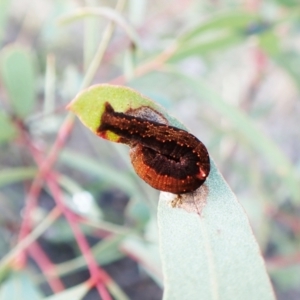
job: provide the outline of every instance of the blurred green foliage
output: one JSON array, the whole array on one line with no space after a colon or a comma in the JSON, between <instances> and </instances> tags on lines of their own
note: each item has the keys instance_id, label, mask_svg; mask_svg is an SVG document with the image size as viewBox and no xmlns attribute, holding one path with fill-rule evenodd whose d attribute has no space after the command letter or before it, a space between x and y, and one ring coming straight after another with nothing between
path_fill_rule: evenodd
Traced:
<instances>
[{"instance_id":1,"label":"blurred green foliage","mask_svg":"<svg viewBox=\"0 0 300 300\"><path fill-rule=\"evenodd\" d=\"M208 1L165 1L128 0L121 14L115 10L116 1L32 1L0 0L0 188L0 196L1 256L9 252L22 220L20 213L28 190L27 186L35 176L36 164L23 138L25 133L34 145L46 152L52 146L66 114L65 106L83 87L101 82L125 83L162 104L205 143L223 175L244 207L264 255L279 300L300 298L300 266L299 255L300 233L300 186L299 182L300 162L299 98L300 82L300 66L299 43L300 13L298 0L240 1L236 0ZM76 125L55 168L62 175L59 180L68 205L89 219L83 231L93 237L97 231L111 233L110 238L97 241L93 249L101 264L108 264L134 252L137 261L158 284L162 286L162 278L155 271L160 269L159 261L153 263L153 245L158 245L155 233L156 205L158 193L147 186L135 175L129 161L127 148L113 145L94 137L87 131ZM7 277L5 289L16 276L31 290L46 281L30 265L23 271L31 276L11 274ZM86 266L74 242L71 246L77 257L66 266L64 262L57 264L60 274L68 274ZM62 26L62 19L86 8L110 7L110 15L103 13L76 19ZM100 207L103 216L100 220L94 217L93 208L104 193L111 193L115 211L124 204L124 212L112 214L104 199ZM44 232L43 238L53 244L68 236L68 230L57 230L53 224ZM89 191L93 203L83 208L73 199L83 191ZM33 216L36 224L43 220L49 208L41 198L41 204ZM112 39L107 39L107 24L112 20L118 20ZM139 246L151 254L150 268L145 254L138 256ZM114 200L121 190L127 200ZM69 228L63 219L59 228Z\"/></svg>"}]
</instances>

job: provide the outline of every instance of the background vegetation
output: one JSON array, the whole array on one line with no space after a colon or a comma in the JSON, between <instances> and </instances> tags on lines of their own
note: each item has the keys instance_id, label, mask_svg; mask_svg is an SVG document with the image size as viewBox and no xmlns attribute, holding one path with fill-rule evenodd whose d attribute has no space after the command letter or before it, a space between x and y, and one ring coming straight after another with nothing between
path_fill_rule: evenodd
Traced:
<instances>
[{"instance_id":1,"label":"background vegetation","mask_svg":"<svg viewBox=\"0 0 300 300\"><path fill-rule=\"evenodd\" d=\"M205 143L220 170L246 211L266 262L278 299L298 299L300 295L300 214L299 201L300 140L299 119L300 60L299 51L300 8L297 0L240 1L236 0L202 1L193 0L163 1L130 0L108 1L18 1L0 0L0 108L0 205L1 239L0 243L2 298L17 282L28 299L39 299L40 295L48 296L61 291L69 291L71 300L76 295L89 293L83 299L94 299L99 292L105 300L107 290L100 283L94 288L93 276L100 276L111 293L118 299L152 299L161 299L163 283L157 245L156 210L158 192L147 186L136 176L130 164L126 147L109 143L94 136L65 111L65 107L79 91L95 83L127 84L163 105ZM95 259L101 265L100 274L95 274Z\"/></svg>"}]
</instances>

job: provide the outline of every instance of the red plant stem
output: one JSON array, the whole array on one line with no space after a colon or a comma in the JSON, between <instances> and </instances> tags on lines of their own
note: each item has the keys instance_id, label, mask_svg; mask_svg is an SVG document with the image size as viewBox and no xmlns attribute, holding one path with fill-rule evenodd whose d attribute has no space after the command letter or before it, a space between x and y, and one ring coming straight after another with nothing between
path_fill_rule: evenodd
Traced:
<instances>
[{"instance_id":1,"label":"red plant stem","mask_svg":"<svg viewBox=\"0 0 300 300\"><path fill-rule=\"evenodd\" d=\"M53 177L48 176L47 183L50 190L53 196L57 206L60 208L67 220L74 234L75 238L82 253L87 263L91 276L91 277L94 282L99 294L103 300L110 300L112 299L105 286L111 279L107 273L98 266L96 261L93 256L88 243L85 237L81 231L78 225L77 220L69 210L65 206L63 203L60 189Z\"/></svg>"},{"instance_id":2,"label":"red plant stem","mask_svg":"<svg viewBox=\"0 0 300 300\"><path fill-rule=\"evenodd\" d=\"M40 180L44 177L53 196L58 208L63 212L74 233L74 235L81 250L87 262L88 267L90 271L92 279L97 289L103 300L111 300L110 295L106 289L105 284L106 283L111 280L108 274L98 267L96 262L92 254L89 246L85 238L77 224L77 218L76 220L67 208L63 205L60 188L57 184L56 177L53 172L50 172L50 163L44 163L40 152L34 147L27 135L23 135L27 143L26 144L29 148L40 170L38 177ZM35 180L29 192L31 196L30 201L26 208L29 212L28 216L30 217L29 213L36 207L38 196L42 186L37 180ZM49 153L50 162L54 163L57 156L58 151L63 145L71 129L71 125L64 131L64 134L60 135L57 141L53 151ZM21 238L27 235L31 227L31 222L29 217L23 222L22 231L20 235ZM44 256L41 263L43 267L49 267L49 263ZM44 262L47 265L43 265Z\"/></svg>"},{"instance_id":3,"label":"red plant stem","mask_svg":"<svg viewBox=\"0 0 300 300\"><path fill-rule=\"evenodd\" d=\"M42 158L40 154L34 151L30 142L29 144L39 168L39 171L30 188L25 201L24 216L19 235L19 240L22 240L30 231L32 225L30 215L36 206L38 201L38 198L45 180L49 182L48 178L52 175L51 169L55 163L60 150L63 146L73 127L74 123L74 115L69 114L60 129L54 144L46 158ZM138 67L136 71L136 76L140 76L162 66L174 52L177 47L171 47L153 60ZM78 243L86 258L88 263L95 261L91 257L90 248L81 232L77 226L76 222L73 222L72 218L66 214L66 216L73 230ZM103 299L111 299L104 286L97 284L97 290L103 294ZM99 271L96 264L92 267L88 264L91 274L94 279L98 279ZM51 185L52 192L57 189L59 189L56 183L51 180ZM111 280L103 270L100 276L107 280ZM115 80L125 83L126 79L123 77L121 77ZM23 263L25 263L26 256L24 251L23 253ZM61 203L59 200L57 203ZM62 212L66 213L65 210ZM23 134L24 130L22 130Z\"/></svg>"},{"instance_id":4,"label":"red plant stem","mask_svg":"<svg viewBox=\"0 0 300 300\"><path fill-rule=\"evenodd\" d=\"M70 115L66 119L58 133L57 137L51 150L47 157L45 158L40 166L39 171L30 188L25 200L26 206L24 210L24 215L23 222L20 229L19 240L21 240L29 233L31 226L31 221L30 214L36 206L38 201L38 197L41 191L45 177L46 177L51 169L57 158L60 150L64 145L67 138L72 130L74 123L74 115ZM153 60L140 66L136 71L136 75L140 76L153 70L157 68L163 64L173 53L176 49L173 47L171 47L164 52ZM123 83L127 80L122 76L114 80L117 82ZM37 152L35 159L41 161L41 157L37 157ZM24 130L20 131L24 134Z\"/></svg>"},{"instance_id":5,"label":"red plant stem","mask_svg":"<svg viewBox=\"0 0 300 300\"><path fill-rule=\"evenodd\" d=\"M30 230L31 226L31 221L30 214L37 204L38 198L45 178L57 159L59 151L64 145L66 140L73 128L74 122L74 114L69 114L62 125L59 131L56 139L52 148L51 149L49 154L44 160L35 179L32 184L25 200L26 206L24 210L24 215L23 222L20 229L19 240L20 240L26 236ZM171 47L160 55L159 55L153 60L149 62L143 64L136 69L136 76L141 76L163 65L174 52L177 47ZM126 81L125 76L121 76L112 81L123 85ZM187 1L182 1L181 4L186 2Z\"/></svg>"},{"instance_id":6,"label":"red plant stem","mask_svg":"<svg viewBox=\"0 0 300 300\"><path fill-rule=\"evenodd\" d=\"M51 274L55 274L55 267L48 257L47 256L44 251L37 242L34 242L28 249L29 253L36 262L41 270L44 274L51 272ZM64 290L65 289L64 285L60 279L56 274L55 276L51 275L53 276L47 278L50 286L54 293L58 293Z\"/></svg>"},{"instance_id":7,"label":"red plant stem","mask_svg":"<svg viewBox=\"0 0 300 300\"><path fill-rule=\"evenodd\" d=\"M60 150L64 145L66 140L72 129L74 122L74 118L67 118L61 128L59 132L56 140L49 154L45 160L36 148L32 144L30 140L24 131L21 132L26 145L29 147L36 162L39 166L39 171L30 188L25 199L25 203L24 216L19 235L19 240L22 240L30 231L32 225L31 222L31 217L30 215L36 206L37 204L39 195L41 191L43 185L44 179L50 171L58 156ZM25 257L23 257L23 261L25 261Z\"/></svg>"},{"instance_id":8,"label":"red plant stem","mask_svg":"<svg viewBox=\"0 0 300 300\"><path fill-rule=\"evenodd\" d=\"M44 252L43 250L37 242L35 242L29 246L27 250L31 256L33 260L37 263L43 273L48 274L46 273L52 271L53 275L48 281L48 282L54 293L57 293L65 289L64 285L58 276L54 273L55 267ZM23 129L21 132L21 136L26 145L30 150L37 164L41 164L43 160L41 151L36 147L34 146L26 132ZM36 206L39 193L38 189L31 189L31 195L30 195L33 200L29 202L31 204L26 206L30 214ZM20 240L27 235L30 230L31 226L31 222L30 217L23 220L22 227L24 231L20 233ZM25 265L26 255L26 251L23 251L18 258L18 267Z\"/></svg>"},{"instance_id":9,"label":"red plant stem","mask_svg":"<svg viewBox=\"0 0 300 300\"><path fill-rule=\"evenodd\" d=\"M47 174L51 169L55 163L58 157L60 151L63 147L65 145L66 141L70 134L73 128L75 119L74 115L70 114L65 120L60 130L59 131L56 139L53 146L50 151L48 156L47 157L44 161L43 165L41 167L41 175L47 175Z\"/></svg>"},{"instance_id":10,"label":"red plant stem","mask_svg":"<svg viewBox=\"0 0 300 300\"><path fill-rule=\"evenodd\" d=\"M66 140L73 128L74 122L74 114L69 114L62 125L59 131L56 139L53 146L50 151L47 157L43 161L39 169L39 171L30 188L25 200L26 206L24 210L24 215L23 222L20 229L19 240L21 240L29 233L31 226L31 221L30 214L36 206L38 201L38 197L41 191L45 178L49 172L56 161L60 150L64 145ZM164 52L156 57L155 59L140 66L136 70L136 76L141 76L159 67L172 56L176 48L177 47L170 47ZM122 84L126 82L124 75L111 81L117 83Z\"/></svg>"}]
</instances>

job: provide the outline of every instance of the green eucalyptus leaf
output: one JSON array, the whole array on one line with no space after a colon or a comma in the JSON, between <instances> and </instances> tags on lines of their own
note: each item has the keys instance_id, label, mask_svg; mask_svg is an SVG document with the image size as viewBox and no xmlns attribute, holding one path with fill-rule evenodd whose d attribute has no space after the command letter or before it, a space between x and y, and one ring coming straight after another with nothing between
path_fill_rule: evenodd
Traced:
<instances>
[{"instance_id":1,"label":"green eucalyptus leaf","mask_svg":"<svg viewBox=\"0 0 300 300\"><path fill-rule=\"evenodd\" d=\"M246 11L228 11L217 14L213 14L207 19L196 24L179 38L177 51L173 55L170 60L173 61L179 60L192 55L205 55L215 51L219 51L242 42L247 36L248 29L259 21L259 17Z\"/></svg>"},{"instance_id":2,"label":"green eucalyptus leaf","mask_svg":"<svg viewBox=\"0 0 300 300\"><path fill-rule=\"evenodd\" d=\"M179 299L263 299L267 300L275 299L259 248L252 233L247 216L211 160L211 171L206 183L194 192L179 196L168 193L161 193L158 210L158 219L160 242L160 248L163 268L165 287L164 299L174 300ZM147 106L161 114L168 120L171 125L185 129L183 125L173 118L162 108L149 99L129 88L106 85L98 85L84 91L69 105L70 109L76 113L83 123L95 133L100 124L105 102L109 102L117 112L125 112L129 109L133 109ZM117 141L115 137L108 137L111 141Z\"/></svg>"},{"instance_id":3,"label":"green eucalyptus leaf","mask_svg":"<svg viewBox=\"0 0 300 300\"><path fill-rule=\"evenodd\" d=\"M206 32L210 32L222 30L226 29L239 31L241 35L246 28L250 23L258 21L259 19L258 15L250 13L247 11L242 11L236 10L234 11L228 11L216 14L212 14L209 18L195 25L190 29L182 36L180 40L182 43L186 43L186 42L199 37L201 35Z\"/></svg>"},{"instance_id":4,"label":"green eucalyptus leaf","mask_svg":"<svg viewBox=\"0 0 300 300\"><path fill-rule=\"evenodd\" d=\"M171 63L172 62L194 55L204 55L209 54L215 51L219 51L223 49L237 44L243 41L244 37L242 35L238 35L232 32L224 32L219 35L212 36L208 38L202 40L198 40L195 42L183 44L175 53L170 59Z\"/></svg>"},{"instance_id":5,"label":"green eucalyptus leaf","mask_svg":"<svg viewBox=\"0 0 300 300\"><path fill-rule=\"evenodd\" d=\"M34 63L32 55L30 51L26 50L22 47L16 46L9 46L2 51L0 55L0 70L3 81L10 98L12 106L16 115L22 118L26 116L32 111L35 101L35 70Z\"/></svg>"},{"instance_id":6,"label":"green eucalyptus leaf","mask_svg":"<svg viewBox=\"0 0 300 300\"><path fill-rule=\"evenodd\" d=\"M174 195L167 193L161 193L158 210L158 218L161 254L165 285L164 300L189 299L202 299L209 300L220 299L224 300L241 299L245 300L260 299L268 300L275 299L273 292L258 245L255 239L244 211L221 175L217 170L213 161L211 159L211 172L205 184L208 190L208 196L203 196L203 186L191 195L185 201L191 201L191 207L195 207L194 212L178 208L173 208L170 204L174 199ZM206 203L202 208L201 203L204 199Z\"/></svg>"},{"instance_id":7,"label":"green eucalyptus leaf","mask_svg":"<svg viewBox=\"0 0 300 300\"><path fill-rule=\"evenodd\" d=\"M101 124L101 118L104 111L104 107L106 102L110 103L117 112L125 112L129 110L137 109L145 106L158 112L163 114L166 119L171 123L175 124L175 126L182 127L182 125L174 118L166 114L166 112L163 107L155 103L151 100L132 89L127 87L104 84L93 86L82 92L69 104L67 108L74 112L79 118L83 124L96 134L97 134L97 130ZM116 135L112 135L107 138L115 143L118 139Z\"/></svg>"}]
</instances>

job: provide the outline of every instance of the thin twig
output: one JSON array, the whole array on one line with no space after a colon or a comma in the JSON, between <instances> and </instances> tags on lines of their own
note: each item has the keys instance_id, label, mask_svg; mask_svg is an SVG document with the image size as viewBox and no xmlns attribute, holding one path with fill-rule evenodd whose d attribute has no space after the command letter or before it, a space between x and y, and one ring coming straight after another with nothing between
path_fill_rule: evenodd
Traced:
<instances>
[{"instance_id":1,"label":"thin twig","mask_svg":"<svg viewBox=\"0 0 300 300\"><path fill-rule=\"evenodd\" d=\"M98 68L102 61L103 57L108 45L114 31L115 25L113 22L110 22L104 31L103 37L94 57L90 64L88 69L82 82L80 90L87 88L89 84L91 84L92 81L96 73ZM126 0L119 0L117 4L115 9L119 12L123 10L124 6L125 6Z\"/></svg>"}]
</instances>

